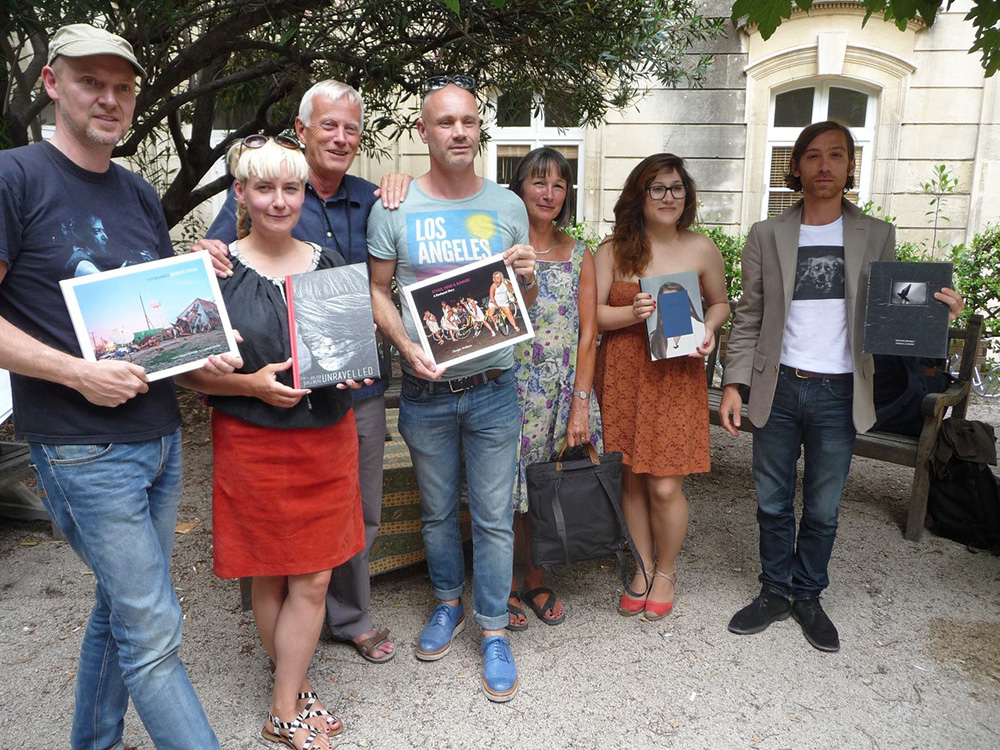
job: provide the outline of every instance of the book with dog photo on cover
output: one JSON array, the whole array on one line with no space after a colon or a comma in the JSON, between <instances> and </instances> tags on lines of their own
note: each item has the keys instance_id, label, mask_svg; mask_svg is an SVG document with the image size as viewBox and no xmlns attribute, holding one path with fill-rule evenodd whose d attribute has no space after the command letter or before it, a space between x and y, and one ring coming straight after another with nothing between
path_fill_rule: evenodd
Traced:
<instances>
[{"instance_id":1,"label":"book with dog photo on cover","mask_svg":"<svg viewBox=\"0 0 1000 750\"><path fill-rule=\"evenodd\" d=\"M868 281L867 302L862 350L867 353L944 359L947 355L949 307L935 299L933 295L952 284L953 263L944 262L877 262L870 263Z\"/></svg>"},{"instance_id":2,"label":"book with dog photo on cover","mask_svg":"<svg viewBox=\"0 0 1000 750\"><path fill-rule=\"evenodd\" d=\"M338 384L348 380L361 381L367 378L379 378L380 374L367 269L364 262L286 276L286 291L294 388L314 388Z\"/></svg>"},{"instance_id":3,"label":"book with dog photo on cover","mask_svg":"<svg viewBox=\"0 0 1000 750\"><path fill-rule=\"evenodd\" d=\"M702 306L698 276L693 270L677 273L639 279L641 291L651 294L656 304L654 312L646 321L650 356L653 361L687 355L694 353L705 337L704 315Z\"/></svg>"}]
</instances>

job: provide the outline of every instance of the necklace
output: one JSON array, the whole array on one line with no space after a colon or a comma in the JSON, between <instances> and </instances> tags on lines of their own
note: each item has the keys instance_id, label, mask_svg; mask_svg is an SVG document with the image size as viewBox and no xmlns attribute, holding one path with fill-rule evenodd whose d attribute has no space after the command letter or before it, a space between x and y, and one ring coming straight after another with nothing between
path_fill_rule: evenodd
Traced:
<instances>
[{"instance_id":1,"label":"necklace","mask_svg":"<svg viewBox=\"0 0 1000 750\"><path fill-rule=\"evenodd\" d=\"M545 255L551 252L555 248L558 243L558 238L557 238L548 249L544 251L536 251L534 255Z\"/></svg>"}]
</instances>

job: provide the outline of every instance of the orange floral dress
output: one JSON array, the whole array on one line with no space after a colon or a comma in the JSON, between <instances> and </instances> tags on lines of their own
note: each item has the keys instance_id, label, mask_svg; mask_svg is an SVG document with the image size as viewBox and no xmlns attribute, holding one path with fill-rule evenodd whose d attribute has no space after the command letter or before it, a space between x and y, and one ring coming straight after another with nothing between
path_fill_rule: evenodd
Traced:
<instances>
[{"instance_id":1,"label":"orange floral dress","mask_svg":"<svg viewBox=\"0 0 1000 750\"><path fill-rule=\"evenodd\" d=\"M645 321L629 327L603 333L596 366L595 389L600 403L606 451L621 451L625 463L636 473L646 473L658 476L672 476L708 472L710 467L708 395L703 358L681 357L656 361L650 360ZM612 306L630 306L639 289L638 283L617 281L612 284L608 303Z\"/></svg>"}]
</instances>

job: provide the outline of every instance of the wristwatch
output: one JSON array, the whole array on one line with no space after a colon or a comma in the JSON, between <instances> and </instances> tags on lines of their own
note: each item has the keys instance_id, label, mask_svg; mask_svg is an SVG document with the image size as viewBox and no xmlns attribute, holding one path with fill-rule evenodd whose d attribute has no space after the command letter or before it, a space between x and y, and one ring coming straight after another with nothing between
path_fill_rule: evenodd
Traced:
<instances>
[{"instance_id":1,"label":"wristwatch","mask_svg":"<svg viewBox=\"0 0 1000 750\"><path fill-rule=\"evenodd\" d=\"M532 275L532 279L530 283L526 282L523 276L517 276L522 286L525 290L529 290L537 285L537 273Z\"/></svg>"},{"instance_id":2,"label":"wristwatch","mask_svg":"<svg viewBox=\"0 0 1000 750\"><path fill-rule=\"evenodd\" d=\"M573 393L574 396L580 398L581 400L585 400L589 399L590 395L589 391L578 390L574 390Z\"/></svg>"}]
</instances>

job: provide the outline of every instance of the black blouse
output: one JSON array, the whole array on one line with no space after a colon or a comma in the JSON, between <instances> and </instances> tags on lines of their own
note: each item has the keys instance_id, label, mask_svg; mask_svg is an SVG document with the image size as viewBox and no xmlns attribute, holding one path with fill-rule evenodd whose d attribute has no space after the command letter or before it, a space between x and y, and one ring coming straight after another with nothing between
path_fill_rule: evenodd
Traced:
<instances>
[{"instance_id":1,"label":"black blouse","mask_svg":"<svg viewBox=\"0 0 1000 750\"><path fill-rule=\"evenodd\" d=\"M219 281L223 298L233 327L238 329L244 340L239 346L244 365L238 372L247 374L254 373L266 365L286 361L291 355L288 315L284 292L284 279L273 279L262 275L246 262L233 242L228 251L233 264L233 276ZM258 426L284 429L329 427L337 423L352 406L351 392L331 386L315 389L292 408L276 407L256 398L244 396L209 396L209 405L229 415ZM334 250L314 245L314 259L310 271L345 265L345 260ZM278 381L292 388L292 371L277 372Z\"/></svg>"}]
</instances>

